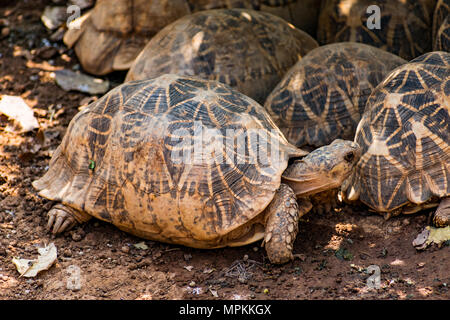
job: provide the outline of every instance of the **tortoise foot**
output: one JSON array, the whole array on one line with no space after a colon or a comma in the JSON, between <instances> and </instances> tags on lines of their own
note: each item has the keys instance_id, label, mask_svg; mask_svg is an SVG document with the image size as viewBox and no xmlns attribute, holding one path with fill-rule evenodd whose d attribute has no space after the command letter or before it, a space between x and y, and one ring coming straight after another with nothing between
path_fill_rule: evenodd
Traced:
<instances>
[{"instance_id":1,"label":"tortoise foot","mask_svg":"<svg viewBox=\"0 0 450 320\"><path fill-rule=\"evenodd\" d=\"M61 204L56 204L48 213L48 219L47 228L54 234L58 234L71 229L78 223L83 222L89 220L90 216L79 212L71 208Z\"/></svg>"},{"instance_id":2,"label":"tortoise foot","mask_svg":"<svg viewBox=\"0 0 450 320\"><path fill-rule=\"evenodd\" d=\"M442 199L434 215L433 222L436 227L445 227L450 225L450 197L449 197Z\"/></svg>"},{"instance_id":3,"label":"tortoise foot","mask_svg":"<svg viewBox=\"0 0 450 320\"><path fill-rule=\"evenodd\" d=\"M282 184L275 195L274 199L266 210L266 221L265 236L264 240L266 252L271 263L276 264L281 264L286 263L293 259L293 244L297 235L298 229L298 222L300 214L294 191L289 186Z\"/></svg>"}]
</instances>

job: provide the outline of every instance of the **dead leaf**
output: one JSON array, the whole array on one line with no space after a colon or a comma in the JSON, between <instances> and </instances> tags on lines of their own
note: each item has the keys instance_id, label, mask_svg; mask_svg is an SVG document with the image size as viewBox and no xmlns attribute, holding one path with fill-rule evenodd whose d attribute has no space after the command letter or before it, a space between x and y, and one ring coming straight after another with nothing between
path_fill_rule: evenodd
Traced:
<instances>
[{"instance_id":1,"label":"dead leaf","mask_svg":"<svg viewBox=\"0 0 450 320\"><path fill-rule=\"evenodd\" d=\"M144 243L146 242L142 242L134 244L134 247L142 250L147 250L148 248L148 246Z\"/></svg>"},{"instance_id":2,"label":"dead leaf","mask_svg":"<svg viewBox=\"0 0 450 320\"><path fill-rule=\"evenodd\" d=\"M34 112L26 103L21 97L16 96L2 95L0 98L0 113L5 114L8 118L12 119L18 123L22 130L22 132L30 131L39 127L39 124L37 120L34 116Z\"/></svg>"},{"instance_id":3,"label":"dead leaf","mask_svg":"<svg viewBox=\"0 0 450 320\"><path fill-rule=\"evenodd\" d=\"M55 71L51 76L55 78L56 83L62 88L67 91L73 90L91 94L93 95L98 94L102 94L109 90L109 82L110 81L92 77L81 73L77 73L70 70L65 69Z\"/></svg>"},{"instance_id":4,"label":"dead leaf","mask_svg":"<svg viewBox=\"0 0 450 320\"><path fill-rule=\"evenodd\" d=\"M53 242L48 245L42 248L38 248L38 252L39 254L38 259L31 260L27 259L23 259L13 258L12 261L16 267L21 276L28 277L34 277L41 271L49 269L53 265L57 258L57 249Z\"/></svg>"}]
</instances>

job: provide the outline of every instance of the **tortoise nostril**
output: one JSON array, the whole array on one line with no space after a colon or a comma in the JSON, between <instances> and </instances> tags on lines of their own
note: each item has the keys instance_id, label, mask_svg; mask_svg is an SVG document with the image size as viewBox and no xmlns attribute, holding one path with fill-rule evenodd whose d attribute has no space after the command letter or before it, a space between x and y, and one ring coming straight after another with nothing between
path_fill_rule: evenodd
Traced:
<instances>
[{"instance_id":1,"label":"tortoise nostril","mask_svg":"<svg viewBox=\"0 0 450 320\"><path fill-rule=\"evenodd\" d=\"M344 157L344 159L348 162L352 162L354 160L355 156L353 152L351 152L347 153Z\"/></svg>"}]
</instances>

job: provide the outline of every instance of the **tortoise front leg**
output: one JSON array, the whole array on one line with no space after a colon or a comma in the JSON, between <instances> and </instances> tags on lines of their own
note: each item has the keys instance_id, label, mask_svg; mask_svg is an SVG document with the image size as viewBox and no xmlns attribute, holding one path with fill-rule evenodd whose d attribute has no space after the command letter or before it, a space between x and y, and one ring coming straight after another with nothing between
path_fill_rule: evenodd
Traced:
<instances>
[{"instance_id":1,"label":"tortoise front leg","mask_svg":"<svg viewBox=\"0 0 450 320\"><path fill-rule=\"evenodd\" d=\"M68 206L61 204L56 204L48 213L48 219L47 228L54 234L62 233L64 231L69 230L78 223L87 222L91 217L91 216L83 212L78 211Z\"/></svg>"},{"instance_id":2,"label":"tortoise front leg","mask_svg":"<svg viewBox=\"0 0 450 320\"><path fill-rule=\"evenodd\" d=\"M264 241L267 254L271 263L276 264L283 264L293 259L293 244L296 238L298 231L298 224L299 218L310 210L312 206L310 202L306 199L301 201L299 207L294 191L287 185L281 184L272 201L266 209L265 216L265 236Z\"/></svg>"},{"instance_id":3,"label":"tortoise front leg","mask_svg":"<svg viewBox=\"0 0 450 320\"><path fill-rule=\"evenodd\" d=\"M442 199L434 215L433 221L435 226L438 227L445 227L450 225L450 197L447 197Z\"/></svg>"}]
</instances>

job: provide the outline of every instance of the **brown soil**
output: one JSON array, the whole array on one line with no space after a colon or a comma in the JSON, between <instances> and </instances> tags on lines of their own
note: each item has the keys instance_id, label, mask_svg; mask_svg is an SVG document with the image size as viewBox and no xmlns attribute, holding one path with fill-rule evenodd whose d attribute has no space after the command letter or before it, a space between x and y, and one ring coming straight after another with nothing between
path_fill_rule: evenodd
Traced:
<instances>
[{"instance_id":1,"label":"brown soil","mask_svg":"<svg viewBox=\"0 0 450 320\"><path fill-rule=\"evenodd\" d=\"M339 211L322 214L309 214L300 224L300 231L293 250L298 256L293 262L280 266L269 265L265 252L258 243L244 247L213 250L201 250L146 241L147 249L138 249L134 245L144 240L129 235L106 223L94 219L60 236L53 237L46 231L46 213L53 203L36 195L30 183L44 174L52 153L60 142L70 120L78 111L78 107L90 99L83 93L65 92L54 83L50 75L54 67L77 68L78 62L72 50L68 50L61 42L49 42L50 34L39 20L45 6L53 3L49 0L0 1L0 27L3 31L0 41L0 94L21 96L33 109L41 127L41 131L22 134L13 129L5 117L0 117L0 299L300 299L450 299L450 251L448 246L433 247L418 253L411 242L427 224L427 212L408 216L399 216L386 221L380 216L371 214L365 209L345 207ZM58 249L57 263L34 278L21 278L11 261L13 257L37 258L37 247L54 241ZM370 275L366 270L372 264L381 269L381 289L368 289L366 281ZM69 285L75 274L77 269L81 276L81 290ZM118 85L123 79L123 74L115 74L108 77Z\"/></svg>"}]
</instances>

